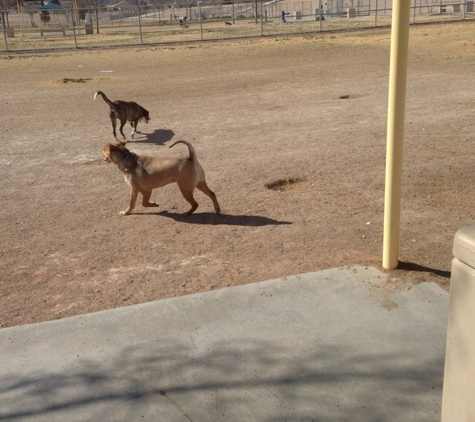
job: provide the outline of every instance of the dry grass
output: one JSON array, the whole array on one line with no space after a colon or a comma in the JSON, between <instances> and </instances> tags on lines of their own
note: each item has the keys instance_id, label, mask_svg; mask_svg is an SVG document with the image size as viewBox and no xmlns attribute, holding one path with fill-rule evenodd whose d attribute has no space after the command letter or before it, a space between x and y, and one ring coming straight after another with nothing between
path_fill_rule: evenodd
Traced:
<instances>
[{"instance_id":1,"label":"dry grass","mask_svg":"<svg viewBox=\"0 0 475 422\"><path fill-rule=\"evenodd\" d=\"M165 43L178 43L205 40L220 40L266 36L275 36L336 31L345 31L375 27L375 22L379 28L391 25L391 16L380 15L376 21L374 16L351 19L342 18L325 20L321 22L313 20L299 21L290 21L286 24L281 24L278 19L270 20L261 26L260 22L256 23L252 20L237 20L233 26L225 26L223 20L205 20L201 28L198 21L190 21L188 30L179 29L177 23L163 22L143 22L140 29L137 25L126 24L113 26L107 25L101 25L99 34L86 34L84 27L80 27L74 32L71 28L66 29L66 37L59 33L50 33L41 36L39 30L26 27L15 28L15 37L7 39L9 51L74 48L92 48L117 46L150 45ZM461 14L450 14L434 15L416 15L415 22L423 23L461 20ZM475 19L475 14L467 14L467 19Z\"/></svg>"}]
</instances>

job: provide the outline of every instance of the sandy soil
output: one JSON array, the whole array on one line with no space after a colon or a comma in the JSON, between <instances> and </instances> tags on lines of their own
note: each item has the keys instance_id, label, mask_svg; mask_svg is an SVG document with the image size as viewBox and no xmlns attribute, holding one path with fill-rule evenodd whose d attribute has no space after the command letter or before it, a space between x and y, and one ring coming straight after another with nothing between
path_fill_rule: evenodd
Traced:
<instances>
[{"instance_id":1,"label":"sandy soil","mask_svg":"<svg viewBox=\"0 0 475 422\"><path fill-rule=\"evenodd\" d=\"M357 264L381 266L382 248L386 127L390 33L384 29L345 34L332 34L160 47L0 56L2 120L2 153L0 157L1 203L1 234L0 327L57 319L89 312L324 269ZM474 96L470 77L475 65L474 22L412 27L407 95L400 253L401 268L388 273L388 287L434 280L447 290L449 283L453 236L458 229L475 223L473 200L473 133L472 128ZM224 215L215 216L210 199L198 192L199 209L191 218L181 214L189 208L174 184L155 191L151 199L160 203L159 209L137 207L131 216L118 215L128 204L129 190L116 166L104 164L98 152L106 142L113 140L107 105L99 98L93 102L93 93L100 89L113 99L135 100L151 112L151 123L138 125L142 133L127 145L138 154L159 155L185 153L184 146L167 149L172 140L187 139L195 145L210 186L218 196Z\"/></svg>"}]
</instances>

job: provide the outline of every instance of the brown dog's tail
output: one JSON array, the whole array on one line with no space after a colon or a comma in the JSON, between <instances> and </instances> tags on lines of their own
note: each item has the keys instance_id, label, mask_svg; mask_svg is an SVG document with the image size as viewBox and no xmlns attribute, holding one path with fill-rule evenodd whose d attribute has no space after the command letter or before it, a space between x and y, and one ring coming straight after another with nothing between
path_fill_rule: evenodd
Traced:
<instances>
[{"instance_id":1,"label":"brown dog's tail","mask_svg":"<svg viewBox=\"0 0 475 422\"><path fill-rule=\"evenodd\" d=\"M188 147L189 151L189 160L190 160L194 163L198 162L197 161L197 156L196 151L192 145L188 142L183 140L177 140L172 144L168 147L171 148L177 144L180 143L184 144Z\"/></svg>"},{"instance_id":2,"label":"brown dog's tail","mask_svg":"<svg viewBox=\"0 0 475 422\"><path fill-rule=\"evenodd\" d=\"M115 106L102 91L96 91L94 95L94 100L96 99L99 94L110 107L115 107Z\"/></svg>"}]
</instances>

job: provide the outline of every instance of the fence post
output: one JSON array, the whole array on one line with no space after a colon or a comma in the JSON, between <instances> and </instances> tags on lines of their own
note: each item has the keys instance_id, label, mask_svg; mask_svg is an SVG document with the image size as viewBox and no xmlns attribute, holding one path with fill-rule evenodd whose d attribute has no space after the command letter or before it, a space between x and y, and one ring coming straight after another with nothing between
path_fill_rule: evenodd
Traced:
<instances>
[{"instance_id":1,"label":"fence post","mask_svg":"<svg viewBox=\"0 0 475 422\"><path fill-rule=\"evenodd\" d=\"M319 30L321 33L322 29L322 8L323 10L322 4L322 0L319 0Z\"/></svg>"},{"instance_id":2,"label":"fence post","mask_svg":"<svg viewBox=\"0 0 475 422\"><path fill-rule=\"evenodd\" d=\"M263 5L262 0L260 0L260 22L261 36L265 35L264 34L263 27Z\"/></svg>"},{"instance_id":3,"label":"fence post","mask_svg":"<svg viewBox=\"0 0 475 422\"><path fill-rule=\"evenodd\" d=\"M200 33L200 40L203 41L202 21L201 5L201 1L198 1L199 15Z\"/></svg>"},{"instance_id":4,"label":"fence post","mask_svg":"<svg viewBox=\"0 0 475 422\"><path fill-rule=\"evenodd\" d=\"M98 8L95 8L94 10L95 14L96 32L96 34L99 34L100 32L99 16L99 12ZM92 12L91 14L91 24L92 22Z\"/></svg>"},{"instance_id":5,"label":"fence post","mask_svg":"<svg viewBox=\"0 0 475 422\"><path fill-rule=\"evenodd\" d=\"M2 28L3 35L5 46L7 53L9 50L8 43L6 34L5 21L5 13L3 12L1 12Z\"/></svg>"},{"instance_id":6,"label":"fence post","mask_svg":"<svg viewBox=\"0 0 475 422\"><path fill-rule=\"evenodd\" d=\"M141 26L141 9L139 6L137 9L138 22L139 30L140 40L140 44L143 45L142 27Z\"/></svg>"},{"instance_id":7,"label":"fence post","mask_svg":"<svg viewBox=\"0 0 475 422\"><path fill-rule=\"evenodd\" d=\"M377 23L378 7L378 0L376 0L375 7L375 13L374 26L377 27Z\"/></svg>"},{"instance_id":8,"label":"fence post","mask_svg":"<svg viewBox=\"0 0 475 422\"><path fill-rule=\"evenodd\" d=\"M73 10L72 13L72 27L73 33L74 43L76 50L78 47L77 42L76 29L76 25L77 23L75 19L75 14Z\"/></svg>"}]
</instances>

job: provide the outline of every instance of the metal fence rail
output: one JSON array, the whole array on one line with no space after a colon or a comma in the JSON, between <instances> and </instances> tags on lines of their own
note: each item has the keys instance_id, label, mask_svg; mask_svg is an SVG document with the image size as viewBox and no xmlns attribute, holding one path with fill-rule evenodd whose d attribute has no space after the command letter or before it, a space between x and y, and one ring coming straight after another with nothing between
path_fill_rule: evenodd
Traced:
<instances>
[{"instance_id":1,"label":"metal fence rail","mask_svg":"<svg viewBox=\"0 0 475 422\"><path fill-rule=\"evenodd\" d=\"M193 7L181 8L143 6L114 8L108 7L82 9L73 7L50 9L34 8L0 11L3 38L0 50L8 52L31 50L141 45L193 41L228 39L248 37L356 29L391 25L392 0L312 0L291 2L254 0L236 3L206 6L199 4ZM411 23L475 20L473 1L443 2L439 0L413 0Z\"/></svg>"}]
</instances>

